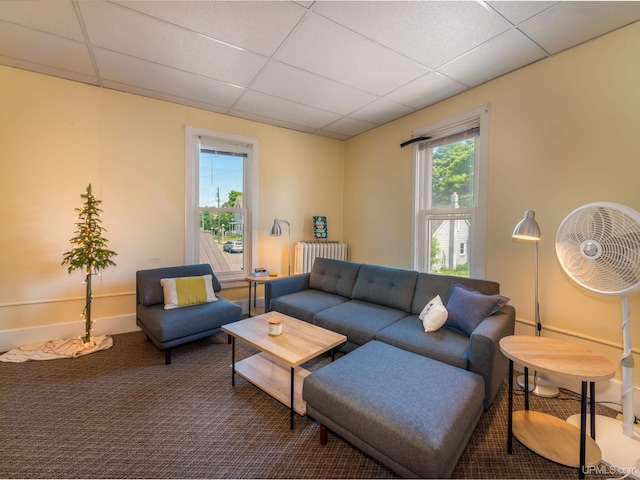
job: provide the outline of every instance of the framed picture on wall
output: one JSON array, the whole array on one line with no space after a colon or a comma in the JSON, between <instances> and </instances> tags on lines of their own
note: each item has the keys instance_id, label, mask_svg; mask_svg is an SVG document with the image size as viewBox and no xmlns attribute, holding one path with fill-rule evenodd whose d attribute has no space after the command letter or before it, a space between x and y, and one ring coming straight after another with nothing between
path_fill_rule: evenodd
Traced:
<instances>
[{"instance_id":1,"label":"framed picture on wall","mask_svg":"<svg viewBox=\"0 0 640 480\"><path fill-rule=\"evenodd\" d=\"M314 230L314 238L319 239L328 239L326 216L313 216Z\"/></svg>"}]
</instances>

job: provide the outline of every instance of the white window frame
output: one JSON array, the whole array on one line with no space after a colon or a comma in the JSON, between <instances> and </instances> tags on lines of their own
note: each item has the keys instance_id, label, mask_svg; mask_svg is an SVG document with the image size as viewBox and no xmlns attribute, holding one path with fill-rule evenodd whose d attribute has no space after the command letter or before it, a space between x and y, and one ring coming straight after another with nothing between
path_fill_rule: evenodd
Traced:
<instances>
[{"instance_id":1,"label":"white window frame","mask_svg":"<svg viewBox=\"0 0 640 480\"><path fill-rule=\"evenodd\" d=\"M431 178L432 170L426 155L420 153L418 141L413 146L413 169L412 202L413 206L412 225L412 245L410 263L415 270L425 271L428 262L427 256L426 219L428 213L442 214L464 212L471 214L471 229L467 253L470 263L470 276L474 278L484 278L486 270L486 248L488 209L489 134L490 109L488 104L444 120L417 129L412 132L413 138L423 136L436 138L457 133L469 128L475 122L479 123L480 135L476 142L474 165L474 190L475 206L470 209L449 210L440 208L431 210Z\"/></svg>"},{"instance_id":2,"label":"white window frame","mask_svg":"<svg viewBox=\"0 0 640 480\"><path fill-rule=\"evenodd\" d=\"M184 260L185 264L192 264L199 263L200 248L199 239L200 220L199 215L199 161L200 155L198 137L209 137L228 142L250 145L251 155L245 163L243 183L243 197L244 205L247 211L245 220L244 245L244 257L243 272L234 272L233 274L217 275L221 283L228 286L244 285L246 273L252 271L253 260L257 258L258 218L258 195L259 139L190 126L185 126L185 245Z\"/></svg>"}]
</instances>

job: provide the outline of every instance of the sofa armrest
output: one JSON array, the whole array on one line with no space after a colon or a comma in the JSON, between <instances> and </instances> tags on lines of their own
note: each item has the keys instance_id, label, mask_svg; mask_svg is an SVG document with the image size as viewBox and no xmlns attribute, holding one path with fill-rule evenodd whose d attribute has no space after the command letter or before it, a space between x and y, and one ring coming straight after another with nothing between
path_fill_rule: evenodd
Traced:
<instances>
[{"instance_id":1,"label":"sofa armrest","mask_svg":"<svg viewBox=\"0 0 640 480\"><path fill-rule=\"evenodd\" d=\"M306 273L296 275L268 280L264 284L265 306L265 312L271 311L271 300L278 297L302 291L309 289L309 285L310 273Z\"/></svg>"},{"instance_id":2,"label":"sofa armrest","mask_svg":"<svg viewBox=\"0 0 640 480\"><path fill-rule=\"evenodd\" d=\"M490 406L508 373L508 359L500 352L499 342L501 338L514 334L515 324L515 308L510 305L505 305L500 311L482 321L470 336L469 357L469 370L484 377L485 381L485 409Z\"/></svg>"}]
</instances>

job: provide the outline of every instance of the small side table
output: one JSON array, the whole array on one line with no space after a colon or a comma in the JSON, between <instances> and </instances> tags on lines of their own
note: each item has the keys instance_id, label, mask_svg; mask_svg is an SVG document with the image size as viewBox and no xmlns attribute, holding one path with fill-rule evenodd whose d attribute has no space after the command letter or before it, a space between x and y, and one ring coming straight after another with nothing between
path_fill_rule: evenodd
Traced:
<instances>
[{"instance_id":1,"label":"small side table","mask_svg":"<svg viewBox=\"0 0 640 480\"><path fill-rule=\"evenodd\" d=\"M550 338L524 335L513 335L501 339L500 344L501 351L509 360L509 408L508 431L508 452L512 453L512 436L535 452L555 462L572 467L579 467L579 479L585 478L585 466L598 464L602 457L601 451L595 440L595 382L612 378L615 372L615 366L604 357L589 350L566 342ZM579 430L567 422L545 413L529 411L529 387L528 383L529 367L538 371L582 381L581 404L581 422ZM513 412L513 368L514 360L525 368L525 411ZM590 383L590 404L591 426L590 437L586 436L587 384Z\"/></svg>"},{"instance_id":2,"label":"small side table","mask_svg":"<svg viewBox=\"0 0 640 480\"><path fill-rule=\"evenodd\" d=\"M249 293L248 316L251 317L251 313L252 291L253 289L253 303L254 309L256 306L257 288L258 284L264 284L265 281L271 279L278 277L276 276L272 276L268 274L259 276L255 275L248 275L244 278L249 284Z\"/></svg>"}]
</instances>

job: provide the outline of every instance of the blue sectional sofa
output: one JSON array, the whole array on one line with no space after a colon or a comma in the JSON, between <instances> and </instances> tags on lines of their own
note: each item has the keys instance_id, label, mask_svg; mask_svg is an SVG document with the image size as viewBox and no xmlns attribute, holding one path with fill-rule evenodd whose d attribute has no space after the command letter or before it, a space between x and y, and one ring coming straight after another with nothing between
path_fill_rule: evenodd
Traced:
<instances>
[{"instance_id":1,"label":"blue sectional sofa","mask_svg":"<svg viewBox=\"0 0 640 480\"><path fill-rule=\"evenodd\" d=\"M508 360L500 353L499 340L514 333L515 311L499 293L499 284L490 281L426 274L413 271L330 259L317 258L310 273L265 281L265 309L282 313L346 335L348 340L339 348L349 353L305 377L302 395L307 407L307 414L320 423L320 441L326 444L328 428L403 476L409 478L450 478L484 410L489 408L508 372Z\"/></svg>"},{"instance_id":2,"label":"blue sectional sofa","mask_svg":"<svg viewBox=\"0 0 640 480\"><path fill-rule=\"evenodd\" d=\"M480 375L484 381L484 408L489 408L508 372L508 361L499 350L499 339L514 333L515 311L511 305L504 305L496 312L483 319L473 328L477 318L472 320L466 332L447 324L436 331L427 333L419 316L426 305L438 294L446 307L469 312L469 316L478 314L474 296L465 297L463 305L448 305L449 297L453 285L470 287L480 295L499 296L499 284L492 281L428 274L409 270L323 258L317 258L310 273L265 281L265 310L279 312L346 335L349 341L340 348L347 353L373 340L379 341Z\"/></svg>"}]
</instances>

